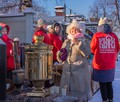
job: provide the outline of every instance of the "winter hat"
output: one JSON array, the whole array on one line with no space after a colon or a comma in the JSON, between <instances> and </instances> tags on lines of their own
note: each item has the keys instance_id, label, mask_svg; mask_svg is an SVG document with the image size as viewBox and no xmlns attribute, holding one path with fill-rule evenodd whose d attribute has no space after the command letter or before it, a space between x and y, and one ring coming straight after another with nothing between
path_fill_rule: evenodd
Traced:
<instances>
[{"instance_id":1,"label":"winter hat","mask_svg":"<svg viewBox=\"0 0 120 102\"><path fill-rule=\"evenodd\" d=\"M40 18L37 22L37 26L40 27L41 27L46 24L46 21L44 19Z\"/></svg>"},{"instance_id":2,"label":"winter hat","mask_svg":"<svg viewBox=\"0 0 120 102\"><path fill-rule=\"evenodd\" d=\"M55 22L55 24L54 22L52 26L53 32L54 34L58 36L60 33L61 29L61 25L57 22ZM60 28L58 32L55 31L55 27L58 26L60 27L58 28Z\"/></svg>"},{"instance_id":3,"label":"winter hat","mask_svg":"<svg viewBox=\"0 0 120 102\"><path fill-rule=\"evenodd\" d=\"M107 18L106 17L104 18L100 18L99 23L98 21L98 26L105 24L109 23L108 22Z\"/></svg>"},{"instance_id":4,"label":"winter hat","mask_svg":"<svg viewBox=\"0 0 120 102\"><path fill-rule=\"evenodd\" d=\"M47 28L47 29L52 28L52 25L48 25Z\"/></svg>"},{"instance_id":5,"label":"winter hat","mask_svg":"<svg viewBox=\"0 0 120 102\"><path fill-rule=\"evenodd\" d=\"M69 34L70 34L70 30L74 27L79 29L81 31L80 25L77 21L76 19L73 19L71 23L67 26L66 33Z\"/></svg>"},{"instance_id":6,"label":"winter hat","mask_svg":"<svg viewBox=\"0 0 120 102\"><path fill-rule=\"evenodd\" d=\"M54 23L53 23L52 27L54 30L56 26L59 26L61 29L61 25L57 22L56 22Z\"/></svg>"},{"instance_id":7,"label":"winter hat","mask_svg":"<svg viewBox=\"0 0 120 102\"><path fill-rule=\"evenodd\" d=\"M97 31L100 32L104 32L104 24L107 24L108 22L106 17L104 18L100 18L100 19L98 23Z\"/></svg>"},{"instance_id":8,"label":"winter hat","mask_svg":"<svg viewBox=\"0 0 120 102\"><path fill-rule=\"evenodd\" d=\"M1 23L0 22L1 29L0 27L1 31L5 26L7 30L7 35L9 33L10 29L10 28L7 24Z\"/></svg>"}]
</instances>

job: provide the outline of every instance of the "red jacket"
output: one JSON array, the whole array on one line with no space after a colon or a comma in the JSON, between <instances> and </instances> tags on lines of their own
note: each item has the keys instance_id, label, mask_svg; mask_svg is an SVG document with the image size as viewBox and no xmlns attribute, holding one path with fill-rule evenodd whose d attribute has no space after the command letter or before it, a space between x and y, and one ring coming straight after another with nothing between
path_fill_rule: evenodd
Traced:
<instances>
[{"instance_id":1,"label":"red jacket","mask_svg":"<svg viewBox=\"0 0 120 102\"><path fill-rule=\"evenodd\" d=\"M51 44L50 40L46 33L42 30L39 30L35 32L32 39L33 44L35 41L34 36L40 36L40 35L44 36L44 38L43 42L46 44Z\"/></svg>"},{"instance_id":2,"label":"red jacket","mask_svg":"<svg viewBox=\"0 0 120 102\"><path fill-rule=\"evenodd\" d=\"M56 56L57 51L59 51L61 49L62 43L61 37L58 35L58 36L54 34L48 34L48 35L53 46L53 51L52 49L53 53L53 61L57 61L57 57Z\"/></svg>"},{"instance_id":3,"label":"red jacket","mask_svg":"<svg viewBox=\"0 0 120 102\"><path fill-rule=\"evenodd\" d=\"M117 36L113 33L112 32L108 34L102 33L103 32L99 32L95 34L94 35L90 44L91 50L91 51L94 55L92 63L93 68L100 70L107 70L115 68L115 64L116 62L117 56L119 49L119 44Z\"/></svg>"},{"instance_id":4,"label":"red jacket","mask_svg":"<svg viewBox=\"0 0 120 102\"><path fill-rule=\"evenodd\" d=\"M8 37L9 31L10 29L8 25L1 23L0 22L0 26L1 26L3 27L1 28L6 27L8 32L6 32L8 33L0 38L6 43L7 49L7 70L14 70L15 69L15 65L13 53L13 44L12 46L13 40Z\"/></svg>"}]
</instances>

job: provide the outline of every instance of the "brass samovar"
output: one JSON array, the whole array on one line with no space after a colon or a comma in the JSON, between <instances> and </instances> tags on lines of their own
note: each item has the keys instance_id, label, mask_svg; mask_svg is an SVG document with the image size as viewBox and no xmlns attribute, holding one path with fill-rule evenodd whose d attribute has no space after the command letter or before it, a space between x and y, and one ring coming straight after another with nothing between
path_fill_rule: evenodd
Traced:
<instances>
[{"instance_id":1,"label":"brass samovar","mask_svg":"<svg viewBox=\"0 0 120 102\"><path fill-rule=\"evenodd\" d=\"M49 80L52 80L53 76L52 78L52 71L53 59L53 55L52 51L53 47L54 46L45 44L43 42L44 37L42 36L35 36L36 42L34 44L26 45L25 48L25 79L27 79L31 81L32 81L34 88L35 86L35 90L33 90L33 92L26 94L29 96L44 96L49 95L49 88L45 89L45 82Z\"/></svg>"}]
</instances>

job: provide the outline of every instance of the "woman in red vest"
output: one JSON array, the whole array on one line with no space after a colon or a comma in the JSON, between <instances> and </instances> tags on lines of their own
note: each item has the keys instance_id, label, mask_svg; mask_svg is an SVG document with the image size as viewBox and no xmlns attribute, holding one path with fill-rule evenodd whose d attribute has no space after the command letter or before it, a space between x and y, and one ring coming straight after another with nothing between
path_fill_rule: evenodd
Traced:
<instances>
[{"instance_id":1,"label":"woman in red vest","mask_svg":"<svg viewBox=\"0 0 120 102\"><path fill-rule=\"evenodd\" d=\"M91 51L94 55L92 63L93 71L93 80L99 82L100 86L100 89L103 102L113 102L113 91L112 82L114 79L115 71L117 56L118 52L120 48L119 49L119 44L117 36L113 33L111 28L110 25L107 24L107 22L106 18L103 19L101 18L98 25L98 32L95 34L93 36L91 43L90 42Z\"/></svg>"}]
</instances>

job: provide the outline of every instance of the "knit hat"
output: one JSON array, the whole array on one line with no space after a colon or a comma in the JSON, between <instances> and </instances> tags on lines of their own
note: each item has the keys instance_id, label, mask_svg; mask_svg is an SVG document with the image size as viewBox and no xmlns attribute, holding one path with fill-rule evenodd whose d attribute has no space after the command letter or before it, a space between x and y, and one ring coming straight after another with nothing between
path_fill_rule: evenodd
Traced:
<instances>
[{"instance_id":1,"label":"knit hat","mask_svg":"<svg viewBox=\"0 0 120 102\"><path fill-rule=\"evenodd\" d=\"M107 21L107 20L106 16L105 18L100 18L99 22L98 23L97 31L100 32L104 32L104 25Z\"/></svg>"},{"instance_id":2,"label":"knit hat","mask_svg":"<svg viewBox=\"0 0 120 102\"><path fill-rule=\"evenodd\" d=\"M104 18L100 18L99 22L98 23L97 31L99 32L103 32L107 33L112 31L111 27L110 26L109 24L108 26L108 21L106 17Z\"/></svg>"},{"instance_id":3,"label":"knit hat","mask_svg":"<svg viewBox=\"0 0 120 102\"><path fill-rule=\"evenodd\" d=\"M105 24L109 23L108 22L106 17L104 18L100 18L99 23L98 21L98 26Z\"/></svg>"},{"instance_id":4,"label":"knit hat","mask_svg":"<svg viewBox=\"0 0 120 102\"><path fill-rule=\"evenodd\" d=\"M44 19L40 18L37 22L37 26L40 27L41 27L46 24L46 21Z\"/></svg>"},{"instance_id":5,"label":"knit hat","mask_svg":"<svg viewBox=\"0 0 120 102\"><path fill-rule=\"evenodd\" d=\"M52 25L48 25L47 28L47 29L52 28Z\"/></svg>"}]
</instances>

